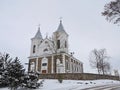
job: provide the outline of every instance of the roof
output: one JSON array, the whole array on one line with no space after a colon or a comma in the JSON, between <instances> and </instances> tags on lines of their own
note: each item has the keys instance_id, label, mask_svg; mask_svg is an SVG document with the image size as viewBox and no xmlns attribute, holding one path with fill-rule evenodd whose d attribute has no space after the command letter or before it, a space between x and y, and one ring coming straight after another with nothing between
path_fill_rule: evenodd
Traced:
<instances>
[{"instance_id":1,"label":"roof","mask_svg":"<svg viewBox=\"0 0 120 90\"><path fill-rule=\"evenodd\" d=\"M34 35L34 39L43 39L42 36L41 32L40 31L40 27L38 27L38 30L35 36Z\"/></svg>"},{"instance_id":2,"label":"roof","mask_svg":"<svg viewBox=\"0 0 120 90\"><path fill-rule=\"evenodd\" d=\"M58 27L56 32L63 32L68 35L65 30L62 23L62 20L60 20L60 23Z\"/></svg>"},{"instance_id":3,"label":"roof","mask_svg":"<svg viewBox=\"0 0 120 90\"><path fill-rule=\"evenodd\" d=\"M60 20L60 23L58 27L57 31L65 31L63 25L62 24L62 20Z\"/></svg>"}]
</instances>

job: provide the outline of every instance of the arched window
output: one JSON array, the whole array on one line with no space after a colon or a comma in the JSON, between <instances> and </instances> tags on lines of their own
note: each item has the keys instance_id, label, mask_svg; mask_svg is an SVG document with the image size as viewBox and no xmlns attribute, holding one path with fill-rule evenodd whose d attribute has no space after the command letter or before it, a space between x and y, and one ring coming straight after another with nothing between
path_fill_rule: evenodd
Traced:
<instances>
[{"instance_id":1,"label":"arched window","mask_svg":"<svg viewBox=\"0 0 120 90\"><path fill-rule=\"evenodd\" d=\"M65 41L65 48L67 48L67 41Z\"/></svg>"},{"instance_id":2,"label":"arched window","mask_svg":"<svg viewBox=\"0 0 120 90\"><path fill-rule=\"evenodd\" d=\"M60 47L60 40L57 40L57 49L61 48Z\"/></svg>"},{"instance_id":3,"label":"arched window","mask_svg":"<svg viewBox=\"0 0 120 90\"><path fill-rule=\"evenodd\" d=\"M35 70L35 62L31 62L30 64L30 68L32 69L29 70L34 72Z\"/></svg>"},{"instance_id":4,"label":"arched window","mask_svg":"<svg viewBox=\"0 0 120 90\"><path fill-rule=\"evenodd\" d=\"M33 53L35 53L36 45L34 45L33 48Z\"/></svg>"},{"instance_id":5,"label":"arched window","mask_svg":"<svg viewBox=\"0 0 120 90\"><path fill-rule=\"evenodd\" d=\"M70 62L66 61L66 70L69 70L69 63Z\"/></svg>"},{"instance_id":6,"label":"arched window","mask_svg":"<svg viewBox=\"0 0 120 90\"><path fill-rule=\"evenodd\" d=\"M43 59L42 57L41 67L42 65L41 69L43 70L47 70L48 62L48 58L44 57Z\"/></svg>"},{"instance_id":7,"label":"arched window","mask_svg":"<svg viewBox=\"0 0 120 90\"><path fill-rule=\"evenodd\" d=\"M47 66L47 63L42 63L42 66Z\"/></svg>"}]
</instances>

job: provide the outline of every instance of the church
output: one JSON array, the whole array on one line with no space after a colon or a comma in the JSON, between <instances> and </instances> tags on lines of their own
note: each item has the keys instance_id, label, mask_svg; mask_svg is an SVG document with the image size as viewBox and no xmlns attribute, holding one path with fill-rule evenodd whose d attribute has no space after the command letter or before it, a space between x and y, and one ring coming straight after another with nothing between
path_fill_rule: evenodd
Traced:
<instances>
[{"instance_id":1,"label":"church","mask_svg":"<svg viewBox=\"0 0 120 90\"><path fill-rule=\"evenodd\" d=\"M36 34L31 40L31 47L30 56L27 58L29 58L29 62L28 71L38 72L42 74L46 74L59 73L83 73L83 63L79 60L74 57L72 53L69 52L68 36L69 36L65 30L62 23L62 21L61 19L59 25L57 29L53 34L51 38L48 38L47 35L44 39L40 31L40 27L38 27L38 30Z\"/></svg>"}]
</instances>

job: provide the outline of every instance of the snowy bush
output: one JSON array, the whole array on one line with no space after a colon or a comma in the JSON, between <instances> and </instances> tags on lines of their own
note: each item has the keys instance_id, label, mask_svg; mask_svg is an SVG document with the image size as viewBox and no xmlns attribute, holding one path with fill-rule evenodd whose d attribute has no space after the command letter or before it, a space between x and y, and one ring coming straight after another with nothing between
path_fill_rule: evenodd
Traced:
<instances>
[{"instance_id":1,"label":"snowy bush","mask_svg":"<svg viewBox=\"0 0 120 90\"><path fill-rule=\"evenodd\" d=\"M7 86L12 90L14 89L15 90L21 85L22 81L22 79L20 78L24 77L24 72L25 70L21 64L18 58L17 57L14 59L10 58L9 54L1 54L0 52L0 86L3 87Z\"/></svg>"},{"instance_id":2,"label":"snowy bush","mask_svg":"<svg viewBox=\"0 0 120 90\"><path fill-rule=\"evenodd\" d=\"M43 81L39 82L38 83L39 78L39 76L38 78L39 74L34 72L30 72L25 74L25 70L23 66L21 64L18 58L17 57L14 59L10 58L9 54L1 54L0 52L0 87L4 87L6 86L10 88L11 90L15 90L20 87L32 88L36 89L34 88L38 88L38 87L43 85Z\"/></svg>"},{"instance_id":3,"label":"snowy bush","mask_svg":"<svg viewBox=\"0 0 120 90\"><path fill-rule=\"evenodd\" d=\"M11 90L13 90L11 89L15 90L19 87L21 86L23 80L22 79L24 76L24 72L25 70L21 64L18 58L16 57L7 67L7 73L8 85Z\"/></svg>"},{"instance_id":4,"label":"snowy bush","mask_svg":"<svg viewBox=\"0 0 120 90\"><path fill-rule=\"evenodd\" d=\"M58 74L58 79L59 83L62 83L63 81L62 75Z\"/></svg>"},{"instance_id":5,"label":"snowy bush","mask_svg":"<svg viewBox=\"0 0 120 90\"><path fill-rule=\"evenodd\" d=\"M24 81L23 79L22 87L30 88L35 89L40 87L38 86L40 86L44 83L42 82L38 82L39 78L39 76L38 78L39 74L34 72L30 72L24 76Z\"/></svg>"},{"instance_id":6,"label":"snowy bush","mask_svg":"<svg viewBox=\"0 0 120 90\"><path fill-rule=\"evenodd\" d=\"M9 54L4 54L0 53L0 87L4 87L8 85L7 72L6 67L7 69L8 64L11 62L11 58L10 58Z\"/></svg>"}]
</instances>

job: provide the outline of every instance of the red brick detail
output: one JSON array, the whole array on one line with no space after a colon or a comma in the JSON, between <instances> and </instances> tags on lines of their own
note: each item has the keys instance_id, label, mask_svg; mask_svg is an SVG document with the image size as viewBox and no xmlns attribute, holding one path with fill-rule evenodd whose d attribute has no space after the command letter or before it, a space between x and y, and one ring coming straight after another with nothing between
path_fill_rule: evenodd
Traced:
<instances>
[{"instance_id":1,"label":"red brick detail","mask_svg":"<svg viewBox=\"0 0 120 90\"><path fill-rule=\"evenodd\" d=\"M51 69L52 66L52 57L51 56L46 58L48 58L48 73L52 73L51 72L52 67Z\"/></svg>"},{"instance_id":2,"label":"red brick detail","mask_svg":"<svg viewBox=\"0 0 120 90\"><path fill-rule=\"evenodd\" d=\"M38 61L38 71L41 72L41 64L42 58L39 58Z\"/></svg>"}]
</instances>

